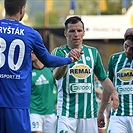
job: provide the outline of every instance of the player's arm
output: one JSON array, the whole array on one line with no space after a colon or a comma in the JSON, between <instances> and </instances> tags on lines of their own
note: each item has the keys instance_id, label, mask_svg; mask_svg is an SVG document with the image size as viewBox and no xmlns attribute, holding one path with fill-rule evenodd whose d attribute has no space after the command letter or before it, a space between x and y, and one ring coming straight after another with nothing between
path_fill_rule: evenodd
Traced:
<instances>
[{"instance_id":1,"label":"player's arm","mask_svg":"<svg viewBox=\"0 0 133 133\"><path fill-rule=\"evenodd\" d=\"M71 63L75 60L71 57L69 57L63 58L65 57L54 56L50 54L47 50L46 48L45 50L45 54L41 56L37 56L37 54L35 53L39 60L47 67L56 67L66 65Z\"/></svg>"},{"instance_id":2,"label":"player's arm","mask_svg":"<svg viewBox=\"0 0 133 133\"><path fill-rule=\"evenodd\" d=\"M98 54L100 56L97 56L97 61L95 74L96 74L98 78L101 83L102 87L103 85L103 90L101 104L98 115L98 125L99 127L103 127L105 123L104 122L104 110L105 110L108 103L110 99L110 97L113 101L113 109L114 109L118 108L119 102L118 94L115 89L113 84L109 78L108 79L105 71L103 68L104 68L103 65L100 65L101 63L100 55Z\"/></svg>"},{"instance_id":3,"label":"player's arm","mask_svg":"<svg viewBox=\"0 0 133 133\"><path fill-rule=\"evenodd\" d=\"M119 105L119 101L118 94L113 85L113 84L109 78L107 78L102 81L101 82L102 85L104 89L102 95L101 105L99 110L98 117L98 126L100 127L104 127L105 122L104 121L104 114L103 116L104 112L104 111L108 103L108 102L110 99L110 97L113 102L112 107L113 109L117 109Z\"/></svg>"},{"instance_id":4,"label":"player's arm","mask_svg":"<svg viewBox=\"0 0 133 133\"><path fill-rule=\"evenodd\" d=\"M55 79L58 80L63 77L66 73L68 69L68 66L66 64L65 66L57 67L53 70L53 74Z\"/></svg>"},{"instance_id":5,"label":"player's arm","mask_svg":"<svg viewBox=\"0 0 133 133\"><path fill-rule=\"evenodd\" d=\"M107 105L109 100L110 100L110 96L112 101L113 100L114 105L113 103L113 109L117 109L119 104L119 99L117 91L115 89L113 84L109 78L107 78L102 81L101 82L102 85L104 89L102 95L102 101L101 108L101 112L104 112L104 108L105 109Z\"/></svg>"},{"instance_id":6,"label":"player's arm","mask_svg":"<svg viewBox=\"0 0 133 133\"><path fill-rule=\"evenodd\" d=\"M63 65L65 66L57 67L53 70L53 74L56 80L58 80L63 77L66 73L68 69L68 66L67 65ZM73 62L77 61L80 57L81 54L83 54L82 51L81 53L79 49L72 49L68 55L68 57L73 57L74 61L73 59Z\"/></svg>"},{"instance_id":7,"label":"player's arm","mask_svg":"<svg viewBox=\"0 0 133 133\"><path fill-rule=\"evenodd\" d=\"M65 57L67 58L63 57L55 56L50 54L44 45L42 38L38 32L34 30L35 31L33 31L35 35L33 36L35 37L33 45L33 50L38 59L47 67L56 67L65 65L69 64L73 62L77 59L78 59L78 55L77 57L78 54L76 54L76 55L72 57L73 56L69 57Z\"/></svg>"}]
</instances>

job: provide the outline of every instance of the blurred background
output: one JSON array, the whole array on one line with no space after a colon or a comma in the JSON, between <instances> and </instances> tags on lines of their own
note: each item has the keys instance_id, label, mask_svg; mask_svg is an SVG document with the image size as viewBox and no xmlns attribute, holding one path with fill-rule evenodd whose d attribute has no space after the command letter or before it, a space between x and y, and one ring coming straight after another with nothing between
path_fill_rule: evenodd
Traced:
<instances>
[{"instance_id":1,"label":"blurred background","mask_svg":"<svg viewBox=\"0 0 133 133\"><path fill-rule=\"evenodd\" d=\"M124 41L123 38L125 32L127 28L132 27L133 27L133 0L27 0L26 14L22 22L23 23L32 27L35 29L40 33L43 38L44 42L46 46L50 52L56 47L66 43L66 40L64 36L64 22L66 18L70 15L80 15L85 25L85 35L83 43L87 45L93 46L97 48L98 49L100 53L106 70L107 70L107 63L110 55L113 53L119 52L123 50L123 46L122 46ZM4 18L4 13L3 0L0 0L0 19Z\"/></svg>"}]
</instances>

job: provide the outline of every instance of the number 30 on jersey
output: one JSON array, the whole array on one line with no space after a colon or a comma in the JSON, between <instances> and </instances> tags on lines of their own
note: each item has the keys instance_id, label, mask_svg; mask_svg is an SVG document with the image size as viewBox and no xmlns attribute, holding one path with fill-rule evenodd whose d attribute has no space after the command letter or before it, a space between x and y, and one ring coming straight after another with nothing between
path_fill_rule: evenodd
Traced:
<instances>
[{"instance_id":1,"label":"number 30 on jersey","mask_svg":"<svg viewBox=\"0 0 133 133\"><path fill-rule=\"evenodd\" d=\"M19 39L16 39L12 41L9 47L9 49L6 49L7 47L6 41L2 38L0 38L0 68L4 66L5 65L5 61L8 60L8 62L9 68L15 71L19 69L20 68L22 64L24 59L25 49L25 45L23 41ZM16 46L19 46L19 50L20 48L18 58L16 64L14 62L15 50ZM4 54L4 51L7 50L8 50L7 53L8 51L7 58Z\"/></svg>"}]
</instances>

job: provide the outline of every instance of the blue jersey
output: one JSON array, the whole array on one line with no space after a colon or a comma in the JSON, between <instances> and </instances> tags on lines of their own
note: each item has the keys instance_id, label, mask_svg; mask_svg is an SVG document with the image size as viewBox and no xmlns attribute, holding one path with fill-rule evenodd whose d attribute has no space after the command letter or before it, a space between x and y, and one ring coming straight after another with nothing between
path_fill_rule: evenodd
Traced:
<instances>
[{"instance_id":1,"label":"blue jersey","mask_svg":"<svg viewBox=\"0 0 133 133\"><path fill-rule=\"evenodd\" d=\"M0 20L0 107L19 108L29 108L30 102L31 82L31 69L32 71L31 53L32 49L36 55L41 62L46 66L49 67L53 67L68 64L72 61L71 58L62 58L54 56L51 55L47 50L43 43L43 41L39 33L32 28L24 25L18 21L14 20L7 19L4 19Z\"/></svg>"}]
</instances>

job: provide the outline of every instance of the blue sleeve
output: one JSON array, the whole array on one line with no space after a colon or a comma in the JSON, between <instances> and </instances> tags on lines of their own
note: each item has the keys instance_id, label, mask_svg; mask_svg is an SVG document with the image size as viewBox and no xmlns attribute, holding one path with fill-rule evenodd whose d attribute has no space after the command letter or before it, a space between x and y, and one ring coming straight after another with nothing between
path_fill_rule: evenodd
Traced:
<instances>
[{"instance_id":1,"label":"blue sleeve","mask_svg":"<svg viewBox=\"0 0 133 133\"><path fill-rule=\"evenodd\" d=\"M47 67L54 67L66 65L71 63L72 61L72 59L70 58L65 58L57 56L54 56L50 54L47 50L46 48L45 53L46 54L41 57L38 57L39 60Z\"/></svg>"},{"instance_id":2,"label":"blue sleeve","mask_svg":"<svg viewBox=\"0 0 133 133\"><path fill-rule=\"evenodd\" d=\"M35 31L35 37L36 37L33 50L38 59L47 67L56 67L66 65L71 63L72 61L72 59L70 58L65 58L57 56L54 56L50 54L44 45L42 38L39 33Z\"/></svg>"}]
</instances>

